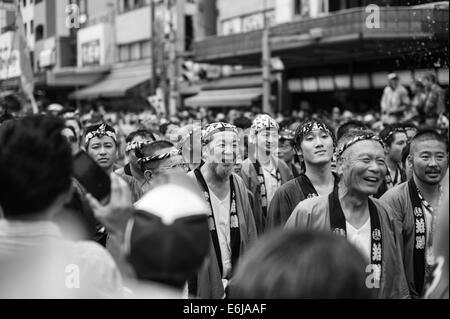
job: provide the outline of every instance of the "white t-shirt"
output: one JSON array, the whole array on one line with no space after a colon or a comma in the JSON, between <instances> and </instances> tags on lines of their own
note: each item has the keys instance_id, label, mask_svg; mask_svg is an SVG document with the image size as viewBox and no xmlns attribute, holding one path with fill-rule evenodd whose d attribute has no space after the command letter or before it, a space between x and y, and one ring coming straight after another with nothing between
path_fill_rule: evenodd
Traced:
<instances>
[{"instance_id":1,"label":"white t-shirt","mask_svg":"<svg viewBox=\"0 0 450 319\"><path fill-rule=\"evenodd\" d=\"M230 226L230 193L228 193L224 200L221 201L211 190L210 195L213 212L215 220L218 239L221 252L221 256L223 269L223 279L229 278L231 274L232 264L231 265Z\"/></svg>"},{"instance_id":2,"label":"white t-shirt","mask_svg":"<svg viewBox=\"0 0 450 319\"><path fill-rule=\"evenodd\" d=\"M277 177L277 172L275 167L272 163L272 161L270 161L268 166L262 166L266 190L267 198L267 207L269 207L271 201L275 193L279 187Z\"/></svg>"},{"instance_id":3,"label":"white t-shirt","mask_svg":"<svg viewBox=\"0 0 450 319\"><path fill-rule=\"evenodd\" d=\"M370 217L367 221L360 229L357 229L347 222L346 223L347 233L347 237L348 241L352 243L362 253L365 258L370 261L371 253L371 228Z\"/></svg>"}]
</instances>

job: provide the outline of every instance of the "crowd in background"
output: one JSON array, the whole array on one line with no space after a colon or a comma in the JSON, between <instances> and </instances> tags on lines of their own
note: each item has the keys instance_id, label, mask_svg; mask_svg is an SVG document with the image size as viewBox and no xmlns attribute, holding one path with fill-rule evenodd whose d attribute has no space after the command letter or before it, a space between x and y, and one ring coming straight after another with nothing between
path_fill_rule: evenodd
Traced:
<instances>
[{"instance_id":1,"label":"crowd in background","mask_svg":"<svg viewBox=\"0 0 450 319\"><path fill-rule=\"evenodd\" d=\"M145 112L139 114L106 112L102 107L85 114L52 103L41 115L1 114L0 123L0 296L8 298L25 297L91 298L105 297L156 298L389 298L448 297L448 113L442 91L429 75L416 84L412 99L401 85L397 75L391 73L381 101L381 112L357 114L334 107L330 113L318 110L293 112L288 116L263 114L232 109L223 114L205 110L185 111L172 118ZM72 157L82 150L86 151L111 178L110 203L99 202L72 175ZM67 290L67 264L81 267L81 290ZM374 280L367 282L373 271Z\"/></svg>"}]
</instances>

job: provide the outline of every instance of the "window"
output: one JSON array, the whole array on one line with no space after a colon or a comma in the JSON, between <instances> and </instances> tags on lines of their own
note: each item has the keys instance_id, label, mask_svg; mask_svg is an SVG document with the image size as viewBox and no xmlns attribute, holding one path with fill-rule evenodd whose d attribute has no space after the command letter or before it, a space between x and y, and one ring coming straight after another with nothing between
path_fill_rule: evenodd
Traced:
<instances>
[{"instance_id":1,"label":"window","mask_svg":"<svg viewBox=\"0 0 450 319\"><path fill-rule=\"evenodd\" d=\"M34 20L31 20L30 23L30 33L33 34L34 34Z\"/></svg>"},{"instance_id":2,"label":"window","mask_svg":"<svg viewBox=\"0 0 450 319\"><path fill-rule=\"evenodd\" d=\"M151 45L150 41L145 41L141 42L141 54L142 58L147 58L151 57Z\"/></svg>"},{"instance_id":3,"label":"window","mask_svg":"<svg viewBox=\"0 0 450 319\"><path fill-rule=\"evenodd\" d=\"M130 49L129 45L123 45L119 46L119 61L122 62L129 61L130 59Z\"/></svg>"},{"instance_id":4,"label":"window","mask_svg":"<svg viewBox=\"0 0 450 319\"><path fill-rule=\"evenodd\" d=\"M119 12L121 13L140 8L150 4L150 0L119 0L118 4L119 8Z\"/></svg>"},{"instance_id":5,"label":"window","mask_svg":"<svg viewBox=\"0 0 450 319\"><path fill-rule=\"evenodd\" d=\"M24 23L24 31L26 37L28 34L28 27L27 23Z\"/></svg>"},{"instance_id":6,"label":"window","mask_svg":"<svg viewBox=\"0 0 450 319\"><path fill-rule=\"evenodd\" d=\"M130 51L131 49L130 58L132 60L139 60L141 57L141 47L139 42L138 42L130 45Z\"/></svg>"},{"instance_id":7,"label":"window","mask_svg":"<svg viewBox=\"0 0 450 319\"><path fill-rule=\"evenodd\" d=\"M307 0L294 0L294 14L300 16L304 17L308 17L310 13L308 12L310 11L309 6L309 1Z\"/></svg>"},{"instance_id":8,"label":"window","mask_svg":"<svg viewBox=\"0 0 450 319\"><path fill-rule=\"evenodd\" d=\"M43 39L44 37L44 29L43 25L39 25L36 27L35 34L35 40L38 41Z\"/></svg>"}]
</instances>

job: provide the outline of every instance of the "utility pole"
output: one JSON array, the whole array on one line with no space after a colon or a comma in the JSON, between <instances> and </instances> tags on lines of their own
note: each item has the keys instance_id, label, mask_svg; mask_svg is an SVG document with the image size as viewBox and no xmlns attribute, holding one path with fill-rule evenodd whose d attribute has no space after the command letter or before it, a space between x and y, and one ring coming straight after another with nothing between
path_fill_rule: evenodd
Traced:
<instances>
[{"instance_id":1,"label":"utility pole","mask_svg":"<svg viewBox=\"0 0 450 319\"><path fill-rule=\"evenodd\" d=\"M271 98L271 70L270 61L271 57L270 46L270 28L266 13L267 5L267 0L264 0L263 11L263 19L264 23L262 43L262 55L263 77L263 112L266 113L272 114L271 103L270 104Z\"/></svg>"},{"instance_id":2,"label":"utility pole","mask_svg":"<svg viewBox=\"0 0 450 319\"><path fill-rule=\"evenodd\" d=\"M151 68L150 91L150 95L155 95L156 93L156 65L157 57L156 38L155 25L156 27L155 18L155 0L151 0L150 3L150 12L151 10L150 17L151 39L150 38L151 50Z\"/></svg>"}]
</instances>

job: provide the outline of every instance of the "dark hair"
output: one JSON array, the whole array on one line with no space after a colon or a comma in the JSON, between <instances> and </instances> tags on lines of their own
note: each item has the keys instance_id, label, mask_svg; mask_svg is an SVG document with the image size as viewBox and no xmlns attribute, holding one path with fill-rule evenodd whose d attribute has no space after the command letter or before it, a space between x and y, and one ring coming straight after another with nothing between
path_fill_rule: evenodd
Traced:
<instances>
[{"instance_id":1,"label":"dark hair","mask_svg":"<svg viewBox=\"0 0 450 319\"><path fill-rule=\"evenodd\" d=\"M293 143L294 143L294 147L298 150L301 148L301 144L305 136L304 135L304 129L308 126L310 127L317 123L318 125L323 127L328 130L333 141L333 145L336 146L336 138L334 133L332 129L328 124L323 121L319 119L313 119L305 121L297 127L294 138Z\"/></svg>"},{"instance_id":2,"label":"dark hair","mask_svg":"<svg viewBox=\"0 0 450 319\"><path fill-rule=\"evenodd\" d=\"M144 138L149 138L153 141L156 141L156 139L154 135L150 130L144 129L140 129L129 134L125 139L126 143L130 143L134 138L138 136Z\"/></svg>"},{"instance_id":3,"label":"dark hair","mask_svg":"<svg viewBox=\"0 0 450 319\"><path fill-rule=\"evenodd\" d=\"M402 153L402 157L401 161L403 165L405 165L409 155L410 155L411 147L411 143L407 143L405 147L403 148Z\"/></svg>"},{"instance_id":4,"label":"dark hair","mask_svg":"<svg viewBox=\"0 0 450 319\"><path fill-rule=\"evenodd\" d=\"M438 132L434 130L422 130L424 131L419 131L419 132L411 141L411 153L416 143L432 140L440 142L444 144L446 148L446 152L448 152L449 147L447 138Z\"/></svg>"},{"instance_id":5,"label":"dark hair","mask_svg":"<svg viewBox=\"0 0 450 319\"><path fill-rule=\"evenodd\" d=\"M368 129L367 125L360 121L352 120L350 120L340 126L339 127L337 131L337 135L336 137L338 142L347 132L354 130L366 130Z\"/></svg>"},{"instance_id":6,"label":"dark hair","mask_svg":"<svg viewBox=\"0 0 450 319\"><path fill-rule=\"evenodd\" d=\"M168 129L170 125L176 125L176 124L172 122L167 122L169 123L165 123L160 125L159 132L163 135L165 135L166 134Z\"/></svg>"},{"instance_id":7,"label":"dark hair","mask_svg":"<svg viewBox=\"0 0 450 319\"><path fill-rule=\"evenodd\" d=\"M4 113L0 115L0 125L4 123L5 123L10 120L14 120L14 116L9 113L5 111Z\"/></svg>"},{"instance_id":8,"label":"dark hair","mask_svg":"<svg viewBox=\"0 0 450 319\"><path fill-rule=\"evenodd\" d=\"M61 132L64 127L64 122L57 118L42 116L30 116L17 121L8 122L0 128L0 204L3 209L6 218L17 219L44 210L61 194L70 188L72 171L72 159L71 148Z\"/></svg>"},{"instance_id":9,"label":"dark hair","mask_svg":"<svg viewBox=\"0 0 450 319\"><path fill-rule=\"evenodd\" d=\"M395 140L395 135L398 133L402 133L406 134L405 128L400 125L387 125L379 134L379 136L386 145L387 146L391 146L392 144Z\"/></svg>"},{"instance_id":10,"label":"dark hair","mask_svg":"<svg viewBox=\"0 0 450 319\"><path fill-rule=\"evenodd\" d=\"M238 128L245 130L251 127L252 123L252 120L244 116L243 116L236 118L234 121L234 125Z\"/></svg>"},{"instance_id":11,"label":"dark hair","mask_svg":"<svg viewBox=\"0 0 450 319\"><path fill-rule=\"evenodd\" d=\"M135 153L138 158L148 157L156 155L158 151L163 150L161 149L172 148L176 146L172 143L168 141L164 140L159 140L152 143L145 145L141 148L136 149ZM150 166L158 165L156 164L144 164L140 166L142 170L143 171Z\"/></svg>"},{"instance_id":12,"label":"dark hair","mask_svg":"<svg viewBox=\"0 0 450 319\"><path fill-rule=\"evenodd\" d=\"M244 299L301 299L318 298L322 299L347 298L369 298L374 297L365 285L367 263L362 255L346 239L330 233L314 232L303 232L296 230L294 231L280 231L264 237L245 255L238 265L236 274L230 288L231 298Z\"/></svg>"}]
</instances>

